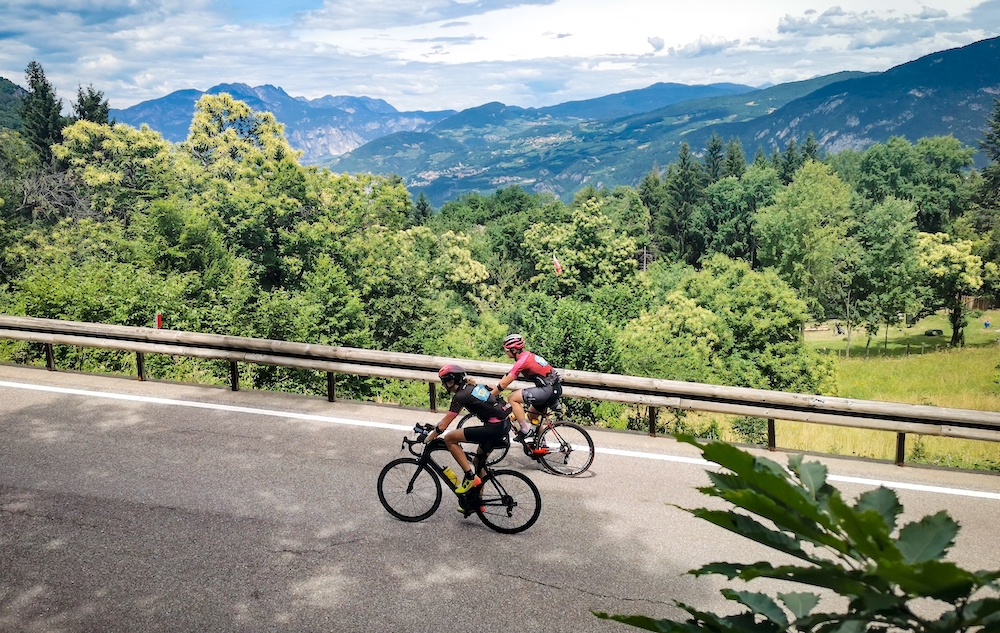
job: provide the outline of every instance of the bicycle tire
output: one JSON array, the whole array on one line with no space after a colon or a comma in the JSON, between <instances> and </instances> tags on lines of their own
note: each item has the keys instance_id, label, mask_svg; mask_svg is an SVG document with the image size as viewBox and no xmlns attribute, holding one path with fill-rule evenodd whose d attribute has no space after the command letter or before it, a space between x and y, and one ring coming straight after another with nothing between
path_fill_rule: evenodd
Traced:
<instances>
[{"instance_id":1,"label":"bicycle tire","mask_svg":"<svg viewBox=\"0 0 1000 633\"><path fill-rule=\"evenodd\" d=\"M557 421L550 424L543 424L539 431L540 435L535 444L534 450L544 468L554 474L565 476L576 476L586 471L592 465L595 453L593 440L584 428L576 423L565 421Z\"/></svg>"},{"instance_id":2,"label":"bicycle tire","mask_svg":"<svg viewBox=\"0 0 1000 633\"><path fill-rule=\"evenodd\" d=\"M503 460L506 456L510 447L510 438L509 434L500 445L499 443L490 453L487 459L487 465L492 466ZM484 424L475 415L470 413L461 418L458 423L457 428L476 426L481 426ZM475 443L463 442L462 445L465 452L474 454L478 447Z\"/></svg>"},{"instance_id":3,"label":"bicycle tire","mask_svg":"<svg viewBox=\"0 0 1000 633\"><path fill-rule=\"evenodd\" d=\"M528 529L537 521L541 510L541 496L535 484L525 474L512 470L489 471L478 489L479 497L475 500L471 500L475 505L477 515L486 526L498 532L506 534L516 534Z\"/></svg>"},{"instance_id":4,"label":"bicycle tire","mask_svg":"<svg viewBox=\"0 0 1000 633\"><path fill-rule=\"evenodd\" d=\"M422 521L432 515L438 508L442 499L442 489L440 479L425 465L421 465L417 458L403 457L388 463L382 470L378 478L377 487L379 499L385 509L395 517L403 521L412 522Z\"/></svg>"}]
</instances>

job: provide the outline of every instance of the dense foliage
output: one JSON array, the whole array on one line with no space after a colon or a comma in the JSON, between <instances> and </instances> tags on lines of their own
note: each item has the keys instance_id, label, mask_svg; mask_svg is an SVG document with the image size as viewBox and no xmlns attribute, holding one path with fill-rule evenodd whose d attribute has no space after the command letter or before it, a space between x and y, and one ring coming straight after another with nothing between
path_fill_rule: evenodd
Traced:
<instances>
[{"instance_id":1,"label":"dense foliage","mask_svg":"<svg viewBox=\"0 0 1000 633\"><path fill-rule=\"evenodd\" d=\"M950 138L922 139L915 145L903 139L820 160L813 138L766 158L761 151L749 166L739 142L713 138L701 155L686 145L675 163L651 171L636 187L582 188L568 206L552 196L508 186L489 195L467 194L434 210L424 195L414 202L398 178L341 174L301 165L273 114L255 111L226 93L199 99L186 141L174 145L152 130L107 122L107 103L94 87L79 88L74 117L56 120L59 102L39 64L29 65L22 130L0 129L0 246L2 250L0 309L13 314L147 326L161 312L168 328L462 357L499 359L499 340L509 331L523 331L531 347L561 367L807 392L834 393L830 362L804 347L801 330L809 318L833 317L873 335L897 324L898 316L945 307L952 312L953 343L961 344L965 293L996 291L1000 238L992 164L983 178L968 168L971 151ZM315 391L323 388L319 375L286 369L247 367L244 378L253 386ZM225 368L212 363L163 358L150 367L167 377L202 375L223 378ZM128 364L124 356L63 351L77 367ZM30 345L8 345L7 354L28 361L40 352ZM379 381L354 380L346 389L385 389ZM983 143L995 146L995 129Z\"/></svg>"},{"instance_id":2,"label":"dense foliage","mask_svg":"<svg viewBox=\"0 0 1000 633\"><path fill-rule=\"evenodd\" d=\"M800 633L860 633L864 631L910 631L916 633L956 633L968 631L996 631L1000 625L1000 571L969 571L943 559L954 542L960 527L945 511L899 526L903 508L893 490L882 487L861 494L851 505L827 481L827 467L818 462L805 462L802 455L790 456L787 470L775 462L718 442L700 444L689 436L680 438L700 447L705 458L726 470L707 473L713 484L700 489L704 494L721 499L741 510L701 508L689 511L695 516L765 546L790 560L777 566L771 562L741 563L713 562L689 573L697 576L715 574L743 581L765 578L792 582L825 592L827 597L810 591L777 592L776 596L740 589L722 589L724 597L741 605L741 613L723 616L678 603L689 616L686 621L597 613L598 617L616 620L642 629L667 633L727 632ZM828 600L831 593L844 600Z\"/></svg>"}]
</instances>

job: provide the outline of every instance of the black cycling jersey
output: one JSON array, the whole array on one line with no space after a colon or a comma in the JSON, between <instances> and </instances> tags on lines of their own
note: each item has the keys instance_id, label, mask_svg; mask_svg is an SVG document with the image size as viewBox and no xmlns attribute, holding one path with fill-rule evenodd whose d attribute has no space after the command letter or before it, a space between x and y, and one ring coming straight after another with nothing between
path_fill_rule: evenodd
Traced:
<instances>
[{"instance_id":1,"label":"black cycling jersey","mask_svg":"<svg viewBox=\"0 0 1000 633\"><path fill-rule=\"evenodd\" d=\"M490 389L483 385L476 385L466 384L456 392L452 399L449 410L455 414L460 413L463 407L475 415L485 424L493 424L501 422L509 416L511 410L509 405L497 396L492 395Z\"/></svg>"}]
</instances>

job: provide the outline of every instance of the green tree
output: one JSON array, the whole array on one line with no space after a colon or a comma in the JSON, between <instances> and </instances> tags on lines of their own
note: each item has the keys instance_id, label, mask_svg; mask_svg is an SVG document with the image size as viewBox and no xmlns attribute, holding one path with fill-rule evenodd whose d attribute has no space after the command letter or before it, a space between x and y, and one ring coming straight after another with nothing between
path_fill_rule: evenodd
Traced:
<instances>
[{"instance_id":1,"label":"green tree","mask_svg":"<svg viewBox=\"0 0 1000 633\"><path fill-rule=\"evenodd\" d=\"M917 278L915 209L913 203L889 198L862 211L858 217L856 239L862 253L856 278L855 286L858 290L857 308L860 319L868 324L869 333L876 332L880 327L885 326L884 344L887 348L888 329L898 321L898 314L915 311L917 300Z\"/></svg>"},{"instance_id":2,"label":"green tree","mask_svg":"<svg viewBox=\"0 0 1000 633\"><path fill-rule=\"evenodd\" d=\"M793 561L776 565L771 562L741 563L715 562L689 572L697 577L712 574L747 582L762 578L797 583L839 597L821 604L833 606L829 611L817 610L822 595L808 591L778 592L776 597L743 589L723 588L722 595L740 606L740 612L723 617L680 602L676 605L688 614L686 621L594 613L598 617L661 633L695 633L699 631L738 633L801 633L883 631L908 631L914 633L968 633L1000 628L1000 571L970 572L944 559L957 537L959 525L944 511L899 526L903 508L893 490L882 487L862 493L852 505L827 480L827 467L819 462L806 462L801 454L789 457L787 470L778 463L720 442L702 444L687 435L677 438L700 448L705 459L723 467L722 472L707 471L712 484L698 490L736 507L688 510L692 515L762 545ZM928 618L915 605L930 602L943 608L943 612Z\"/></svg>"},{"instance_id":3,"label":"green tree","mask_svg":"<svg viewBox=\"0 0 1000 633\"><path fill-rule=\"evenodd\" d=\"M240 176L256 177L265 174L282 161L294 161L300 154L289 146L284 134L284 128L271 113L254 112L246 103L234 99L227 92L215 95L203 95L196 103L189 135L183 146L212 176L232 181Z\"/></svg>"},{"instance_id":4,"label":"green tree","mask_svg":"<svg viewBox=\"0 0 1000 633\"><path fill-rule=\"evenodd\" d=\"M409 214L408 223L411 226L417 226L424 225L433 214L433 209L425 192L421 191L416 202L413 206L412 212Z\"/></svg>"},{"instance_id":5,"label":"green tree","mask_svg":"<svg viewBox=\"0 0 1000 633\"><path fill-rule=\"evenodd\" d=\"M816 140L813 132L809 132L802 146L802 155L803 163L811 160L820 161L820 148L819 144Z\"/></svg>"},{"instance_id":6,"label":"green tree","mask_svg":"<svg viewBox=\"0 0 1000 633\"><path fill-rule=\"evenodd\" d=\"M73 105L73 109L74 117L77 121L84 120L99 124L109 124L109 104L102 91L95 90L92 84L85 89L81 86L78 86L78 93L77 100Z\"/></svg>"},{"instance_id":7,"label":"green tree","mask_svg":"<svg viewBox=\"0 0 1000 633\"><path fill-rule=\"evenodd\" d=\"M830 393L834 390L832 361L807 348L801 337L801 329L807 317L805 303L796 296L795 292L771 270L753 271L747 263L716 255L704 262L701 271L684 279L678 289L699 305L720 317L732 333L733 351L727 362L728 384L768 389L814 393Z\"/></svg>"},{"instance_id":8,"label":"green tree","mask_svg":"<svg viewBox=\"0 0 1000 633\"><path fill-rule=\"evenodd\" d=\"M714 131L707 143L705 153L703 158L705 175L706 175L708 185L717 181L724 175L726 158L725 155L725 147L721 138Z\"/></svg>"},{"instance_id":9,"label":"green tree","mask_svg":"<svg viewBox=\"0 0 1000 633\"><path fill-rule=\"evenodd\" d=\"M754 233L758 241L758 255L761 265L774 267L778 274L806 299L813 314L823 314L823 299L833 276L836 247L846 235L850 225L850 189L826 166L811 160L797 173L795 181L776 194L774 204L759 211L756 218Z\"/></svg>"},{"instance_id":10,"label":"green tree","mask_svg":"<svg viewBox=\"0 0 1000 633\"><path fill-rule=\"evenodd\" d=\"M917 243L918 263L925 274L939 306L949 310L949 321L952 327L951 346L959 346L964 344L964 327L967 323L963 299L967 295L971 295L983 285L984 272L995 274L995 269L987 271L984 267L980 257L972 253L972 242L950 238L949 234L940 233L932 234L920 233Z\"/></svg>"},{"instance_id":11,"label":"green tree","mask_svg":"<svg viewBox=\"0 0 1000 633\"><path fill-rule=\"evenodd\" d=\"M86 120L80 120L64 129L64 140L52 147L53 154L86 184L94 209L107 216L127 221L133 212L153 200L165 197L178 183L179 179L171 144L144 124L139 130L124 124L113 125L100 124Z\"/></svg>"},{"instance_id":12,"label":"green tree","mask_svg":"<svg viewBox=\"0 0 1000 633\"><path fill-rule=\"evenodd\" d=\"M861 162L857 190L876 204L889 197L912 201L916 205L918 229L925 232L935 232L946 230L952 220L965 212L973 192L963 171L971 164L973 149L964 147L953 137L923 138L915 146L902 137L893 137L883 144L875 144L865 152Z\"/></svg>"},{"instance_id":13,"label":"green tree","mask_svg":"<svg viewBox=\"0 0 1000 633\"><path fill-rule=\"evenodd\" d=\"M652 218L659 249L672 260L695 263L698 254L693 251L690 237L690 217L705 201L706 175L701 165L693 156L686 142L681 145L677 159L670 164L664 179L665 203L659 210L659 215Z\"/></svg>"},{"instance_id":14,"label":"green tree","mask_svg":"<svg viewBox=\"0 0 1000 633\"><path fill-rule=\"evenodd\" d=\"M742 177L747 167L744 153L740 142L738 138L732 138L726 146L726 153L722 176L725 177L730 176L738 178Z\"/></svg>"},{"instance_id":15,"label":"green tree","mask_svg":"<svg viewBox=\"0 0 1000 633\"><path fill-rule=\"evenodd\" d=\"M38 170L39 164L38 156L21 134L13 130L0 129L0 209L2 213L0 219L10 219L21 209L19 193L23 191L22 183L29 174Z\"/></svg>"},{"instance_id":16,"label":"green tree","mask_svg":"<svg viewBox=\"0 0 1000 633\"><path fill-rule=\"evenodd\" d=\"M753 264L756 258L756 243L754 239L753 226L757 211L773 203L775 194L781 186L776 171L768 167L754 165L745 171L741 179L728 176L705 188L706 203L697 207L690 220L690 232L692 236L692 248L702 258L719 252L728 257L742 259Z\"/></svg>"},{"instance_id":17,"label":"green tree","mask_svg":"<svg viewBox=\"0 0 1000 633\"><path fill-rule=\"evenodd\" d=\"M26 75L28 90L19 111L22 122L21 132L41 158L43 164L49 165L52 158L51 146L62 140L61 132L67 121L61 114L62 100L56 98L56 92L46 77L41 64L32 60L27 66Z\"/></svg>"},{"instance_id":18,"label":"green tree","mask_svg":"<svg viewBox=\"0 0 1000 633\"><path fill-rule=\"evenodd\" d=\"M1000 99L994 99L993 110L987 121L987 125L983 132L983 137L978 143L980 149L989 161L988 165L982 170L982 179L977 193L981 204L986 207L995 209L1000 208Z\"/></svg>"},{"instance_id":19,"label":"green tree","mask_svg":"<svg viewBox=\"0 0 1000 633\"><path fill-rule=\"evenodd\" d=\"M783 183L787 185L795 179L796 172L804 165L806 158L798 149L795 138L790 137L783 152L779 154L775 154L776 162L775 166Z\"/></svg>"},{"instance_id":20,"label":"green tree","mask_svg":"<svg viewBox=\"0 0 1000 633\"><path fill-rule=\"evenodd\" d=\"M733 352L733 333L723 319L686 296L680 290L668 295L665 303L631 321L620 333L618 340L624 355L624 371L631 375L723 385L731 379L725 362Z\"/></svg>"},{"instance_id":21,"label":"green tree","mask_svg":"<svg viewBox=\"0 0 1000 633\"><path fill-rule=\"evenodd\" d=\"M570 294L578 289L618 283L632 276L637 266L634 257L636 250L635 240L616 228L614 222L602 210L602 204L598 199L592 198L572 212L572 221L565 224L538 224L529 229L524 236L525 243L535 262L536 277L532 281L538 288L548 290L560 295ZM553 269L553 256L561 263L562 272L557 274Z\"/></svg>"}]
</instances>

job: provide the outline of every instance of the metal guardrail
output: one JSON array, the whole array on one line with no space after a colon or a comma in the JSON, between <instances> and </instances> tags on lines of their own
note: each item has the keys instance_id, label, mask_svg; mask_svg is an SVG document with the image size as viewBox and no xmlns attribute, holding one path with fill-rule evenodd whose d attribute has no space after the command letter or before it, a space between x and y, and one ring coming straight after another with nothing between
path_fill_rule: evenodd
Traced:
<instances>
[{"instance_id":1,"label":"metal guardrail","mask_svg":"<svg viewBox=\"0 0 1000 633\"><path fill-rule=\"evenodd\" d=\"M897 432L896 462L902 465L905 455L905 434L911 433L1000 442L1000 413L821 396L561 369L565 396L648 406L650 433L654 435L657 408L669 408L748 416L768 419L768 446L775 449L774 420L786 420ZM237 366L240 362L326 371L328 380L328 400L336 400L336 373L428 382L430 409L436 410L437 369L447 363L460 363L474 378L497 380L508 372L510 364L481 361L179 331L0 315L0 338L44 343L48 369L55 370L53 344L118 350L136 353L139 380L145 380L144 355L152 353L230 361L231 389L239 389ZM529 385L515 382L514 387Z\"/></svg>"}]
</instances>

